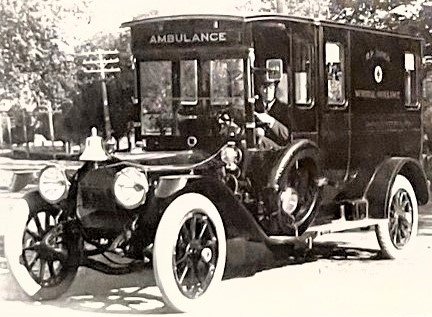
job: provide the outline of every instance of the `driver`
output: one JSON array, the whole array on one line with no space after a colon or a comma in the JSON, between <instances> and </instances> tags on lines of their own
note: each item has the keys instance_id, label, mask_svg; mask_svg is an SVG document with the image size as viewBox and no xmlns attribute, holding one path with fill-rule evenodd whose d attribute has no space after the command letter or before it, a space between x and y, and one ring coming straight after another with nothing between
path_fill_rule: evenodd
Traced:
<instances>
[{"instance_id":1,"label":"driver","mask_svg":"<svg viewBox=\"0 0 432 317\"><path fill-rule=\"evenodd\" d=\"M290 130L291 126L288 121L288 105L281 102L276 98L276 91L278 82L264 79L259 89L259 98L255 107L256 112L255 113L256 121L262 126L257 129L259 148L266 149L277 149L287 144L290 140Z\"/></svg>"}]
</instances>

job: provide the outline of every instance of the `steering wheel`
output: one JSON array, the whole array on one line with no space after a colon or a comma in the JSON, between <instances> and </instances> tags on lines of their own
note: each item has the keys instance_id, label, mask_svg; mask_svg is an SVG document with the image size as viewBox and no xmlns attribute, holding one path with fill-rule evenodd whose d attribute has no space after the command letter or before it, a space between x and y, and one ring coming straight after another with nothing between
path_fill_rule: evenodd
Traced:
<instances>
[{"instance_id":1,"label":"steering wheel","mask_svg":"<svg viewBox=\"0 0 432 317\"><path fill-rule=\"evenodd\" d=\"M234 122L234 118L230 115L228 111L223 111L219 113L217 117L217 121L220 127L220 134L228 136L236 136L241 134L242 130L240 126Z\"/></svg>"}]
</instances>

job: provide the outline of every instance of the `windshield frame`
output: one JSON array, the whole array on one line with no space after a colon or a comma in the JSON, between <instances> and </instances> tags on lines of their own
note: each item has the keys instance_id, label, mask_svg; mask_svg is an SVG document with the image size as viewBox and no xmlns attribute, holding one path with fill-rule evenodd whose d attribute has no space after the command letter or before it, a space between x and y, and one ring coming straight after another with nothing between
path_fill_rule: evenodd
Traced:
<instances>
[{"instance_id":1,"label":"windshield frame","mask_svg":"<svg viewBox=\"0 0 432 317\"><path fill-rule=\"evenodd\" d=\"M171 105L171 109L175 122L177 120L176 115L179 107L191 109L198 106L207 98L211 107L218 108L231 108L236 99L243 111L243 116L246 109L247 109L249 85L248 66L248 51L244 49L221 48L219 49L213 48L211 51L207 50L188 49L176 50L176 54L166 52L164 49L164 55L156 54L158 50L147 51L145 56L135 56L136 83L137 99L139 108L141 129L140 138L145 138L148 136L155 136L164 137L177 135L176 129L177 124L172 124L173 130L171 133L156 133L148 134L143 126L143 108L142 104L145 97L143 96L142 87L141 64L147 62L162 62L164 61L171 62L172 75L171 88L173 93L171 97L172 101ZM199 74L201 63L209 62L213 60L239 60L236 62L240 65L241 71L241 94L234 96L226 96L232 99L220 104L210 102L210 95L206 96L201 95L200 86L203 82L202 74ZM196 101L182 101L180 95L181 91L180 82L180 61L196 60L198 74L195 78L197 87L197 97ZM178 68L174 69L173 63L176 63ZM211 73L207 74L211 79ZM209 83L209 90L211 88Z\"/></svg>"}]
</instances>

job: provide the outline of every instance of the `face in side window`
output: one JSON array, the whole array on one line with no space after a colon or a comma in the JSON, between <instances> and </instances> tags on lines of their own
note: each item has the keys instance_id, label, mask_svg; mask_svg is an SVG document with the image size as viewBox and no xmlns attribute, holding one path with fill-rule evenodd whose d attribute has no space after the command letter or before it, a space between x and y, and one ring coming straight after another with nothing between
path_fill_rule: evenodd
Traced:
<instances>
[{"instance_id":1,"label":"face in side window","mask_svg":"<svg viewBox=\"0 0 432 317\"><path fill-rule=\"evenodd\" d=\"M331 42L327 42L325 45L325 60L327 79L327 92L328 104L336 106L345 104L345 78L344 52L343 47L341 43Z\"/></svg>"}]
</instances>

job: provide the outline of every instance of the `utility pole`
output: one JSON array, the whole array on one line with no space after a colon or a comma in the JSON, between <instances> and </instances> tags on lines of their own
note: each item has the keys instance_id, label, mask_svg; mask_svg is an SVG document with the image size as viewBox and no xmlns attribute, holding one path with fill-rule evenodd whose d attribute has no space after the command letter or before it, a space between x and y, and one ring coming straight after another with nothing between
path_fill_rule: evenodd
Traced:
<instances>
[{"instance_id":1,"label":"utility pole","mask_svg":"<svg viewBox=\"0 0 432 317\"><path fill-rule=\"evenodd\" d=\"M103 109L105 130L106 134L106 137L109 141L111 138L112 128L111 124L110 115L107 92L106 82L107 74L121 71L119 67L112 67L112 64L116 64L120 61L118 57L112 58L113 55L117 55L119 52L116 50L98 50L91 52L84 52L79 55L89 57L83 61L84 65L90 67L84 69L84 73L96 73L100 74L102 95Z\"/></svg>"},{"instance_id":2,"label":"utility pole","mask_svg":"<svg viewBox=\"0 0 432 317\"><path fill-rule=\"evenodd\" d=\"M287 12L287 6L286 1L282 0L276 0L276 11L277 13L286 14Z\"/></svg>"}]
</instances>

